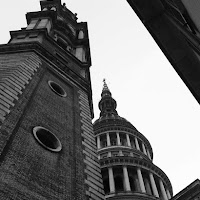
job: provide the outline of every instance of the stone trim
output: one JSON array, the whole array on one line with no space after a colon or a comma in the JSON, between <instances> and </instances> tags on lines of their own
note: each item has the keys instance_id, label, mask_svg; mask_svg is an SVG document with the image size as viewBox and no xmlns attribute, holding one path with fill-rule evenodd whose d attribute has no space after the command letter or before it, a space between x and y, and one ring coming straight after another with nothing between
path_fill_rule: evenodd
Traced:
<instances>
[{"instance_id":1,"label":"stone trim","mask_svg":"<svg viewBox=\"0 0 200 200\"><path fill-rule=\"evenodd\" d=\"M149 157L139 150L135 149L131 148L133 147L117 146L110 146L108 147L103 148L99 150L98 151L99 156L101 154L103 154L108 153L114 151L127 151L134 154L133 155L132 157L131 156L128 157L131 157L131 158L133 157L140 157L149 161L152 162L149 158ZM116 156L113 158L120 157L127 157L127 156L121 155L123 156ZM106 158L102 158L99 160L108 159ZM114 156L110 156L109 158L113 157Z\"/></svg>"},{"instance_id":2,"label":"stone trim","mask_svg":"<svg viewBox=\"0 0 200 200\"><path fill-rule=\"evenodd\" d=\"M15 105L15 101L19 99L19 97L23 92L23 91L29 83L32 78L34 74L38 69L40 67L41 61L38 56L34 53L29 52L29 53L25 52L27 53L19 53L0 55L0 121L2 122L6 119L6 115L10 113L11 108Z\"/></svg>"},{"instance_id":3,"label":"stone trim","mask_svg":"<svg viewBox=\"0 0 200 200\"><path fill-rule=\"evenodd\" d=\"M82 91L80 90L78 91L79 95L80 114L81 122L81 135L83 139L82 140L83 151L85 167L84 173L85 171L85 176L86 194L87 198L93 200L100 200L105 199L102 181L101 174L100 166L98 161L96 145L93 129L92 121L89 103L87 95Z\"/></svg>"}]
</instances>

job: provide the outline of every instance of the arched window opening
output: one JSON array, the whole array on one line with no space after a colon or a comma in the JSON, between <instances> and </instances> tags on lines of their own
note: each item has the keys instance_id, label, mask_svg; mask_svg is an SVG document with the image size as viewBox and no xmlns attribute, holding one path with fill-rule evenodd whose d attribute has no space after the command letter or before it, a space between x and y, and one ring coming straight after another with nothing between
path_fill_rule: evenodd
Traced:
<instances>
[{"instance_id":1,"label":"arched window opening","mask_svg":"<svg viewBox=\"0 0 200 200\"><path fill-rule=\"evenodd\" d=\"M127 141L126 135L124 133L120 133L121 145L124 146L128 146Z\"/></svg>"},{"instance_id":2,"label":"arched window opening","mask_svg":"<svg viewBox=\"0 0 200 200\"><path fill-rule=\"evenodd\" d=\"M119 192L124 191L123 180L123 178L119 175L115 176L115 177L114 181L115 179L115 184L116 192Z\"/></svg>"},{"instance_id":3,"label":"arched window opening","mask_svg":"<svg viewBox=\"0 0 200 200\"><path fill-rule=\"evenodd\" d=\"M109 180L108 171L107 169L102 169L102 175L104 190L105 194L109 194L110 192Z\"/></svg>"},{"instance_id":4,"label":"arched window opening","mask_svg":"<svg viewBox=\"0 0 200 200\"><path fill-rule=\"evenodd\" d=\"M105 194L109 194L110 192L109 182L109 178L107 177L103 179L104 190Z\"/></svg>"},{"instance_id":5,"label":"arched window opening","mask_svg":"<svg viewBox=\"0 0 200 200\"><path fill-rule=\"evenodd\" d=\"M133 167L129 167L128 170L129 177L130 183L131 191L136 192L140 192L140 187L138 178L136 168Z\"/></svg>"},{"instance_id":6,"label":"arched window opening","mask_svg":"<svg viewBox=\"0 0 200 200\"><path fill-rule=\"evenodd\" d=\"M115 132L111 133L110 134L110 138L111 144L112 146L116 146L117 144L117 137Z\"/></svg>"},{"instance_id":7,"label":"arched window opening","mask_svg":"<svg viewBox=\"0 0 200 200\"><path fill-rule=\"evenodd\" d=\"M135 140L133 136L129 135L131 146L131 147L135 149L136 148L135 145Z\"/></svg>"},{"instance_id":8,"label":"arched window opening","mask_svg":"<svg viewBox=\"0 0 200 200\"><path fill-rule=\"evenodd\" d=\"M149 174L147 171L143 171L143 177L146 190L147 194L152 195L153 193L150 181Z\"/></svg>"},{"instance_id":9,"label":"arched window opening","mask_svg":"<svg viewBox=\"0 0 200 200\"><path fill-rule=\"evenodd\" d=\"M105 134L103 135L101 135L100 138L100 146L103 148L107 146L107 139Z\"/></svg>"},{"instance_id":10,"label":"arched window opening","mask_svg":"<svg viewBox=\"0 0 200 200\"><path fill-rule=\"evenodd\" d=\"M142 141L138 139L138 142L140 150L141 151L143 152Z\"/></svg>"},{"instance_id":11,"label":"arched window opening","mask_svg":"<svg viewBox=\"0 0 200 200\"><path fill-rule=\"evenodd\" d=\"M136 190L137 192L136 187L134 183L134 178L131 176L129 176L130 185L131 189L131 191L136 192Z\"/></svg>"}]
</instances>

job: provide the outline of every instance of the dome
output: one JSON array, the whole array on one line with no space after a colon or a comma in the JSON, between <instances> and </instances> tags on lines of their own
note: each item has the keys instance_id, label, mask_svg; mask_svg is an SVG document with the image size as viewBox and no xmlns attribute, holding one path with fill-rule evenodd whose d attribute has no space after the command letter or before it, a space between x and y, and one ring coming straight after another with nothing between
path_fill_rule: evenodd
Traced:
<instances>
[{"instance_id":1,"label":"dome","mask_svg":"<svg viewBox=\"0 0 200 200\"><path fill-rule=\"evenodd\" d=\"M93 124L95 130L99 130L97 129L102 128L108 126L109 126L109 127L113 125L114 126L119 126L132 129L133 130L137 131L137 130L129 121L122 117L121 117L118 115L111 114L111 115L100 116L100 118L96 120Z\"/></svg>"},{"instance_id":2,"label":"dome","mask_svg":"<svg viewBox=\"0 0 200 200\"><path fill-rule=\"evenodd\" d=\"M151 145L146 137L141 133L126 119L118 115L116 108L118 103L112 98L112 95L104 79L104 84L99 104L100 114L99 118L93 124L94 132L96 140L98 157L101 168L101 172L103 181L105 196L106 200L127 199L147 199L153 200L157 199L164 200L169 200L173 194L172 187L170 181L164 172L160 168L153 164L153 151Z\"/></svg>"}]
</instances>

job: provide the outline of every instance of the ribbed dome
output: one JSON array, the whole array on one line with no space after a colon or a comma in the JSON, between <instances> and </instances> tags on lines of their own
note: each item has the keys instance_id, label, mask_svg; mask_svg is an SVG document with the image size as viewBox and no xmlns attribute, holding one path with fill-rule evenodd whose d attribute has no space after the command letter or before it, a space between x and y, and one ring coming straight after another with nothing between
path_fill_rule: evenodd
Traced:
<instances>
[{"instance_id":1,"label":"ribbed dome","mask_svg":"<svg viewBox=\"0 0 200 200\"><path fill-rule=\"evenodd\" d=\"M137 131L137 129L128 121L124 118L119 116L120 115L116 115L112 114L111 115L107 115L102 117L102 116L98 119L95 121L93 125L95 130L99 130L97 129L104 127L109 126L109 127L113 125L116 126L118 125L121 126L128 128L130 128Z\"/></svg>"}]
</instances>

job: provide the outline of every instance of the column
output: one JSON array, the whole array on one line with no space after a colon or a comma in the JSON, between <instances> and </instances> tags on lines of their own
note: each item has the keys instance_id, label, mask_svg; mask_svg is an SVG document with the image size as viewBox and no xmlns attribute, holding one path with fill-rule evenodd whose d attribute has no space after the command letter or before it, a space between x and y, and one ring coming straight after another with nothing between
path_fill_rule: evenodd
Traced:
<instances>
[{"instance_id":1,"label":"column","mask_svg":"<svg viewBox=\"0 0 200 200\"><path fill-rule=\"evenodd\" d=\"M154 196L158 197L159 198L158 190L157 189L154 178L152 173L151 172L149 173L150 181L152 188Z\"/></svg>"},{"instance_id":2,"label":"column","mask_svg":"<svg viewBox=\"0 0 200 200\"><path fill-rule=\"evenodd\" d=\"M110 140L110 138L109 133L106 133L107 141L107 146L110 146L111 145Z\"/></svg>"},{"instance_id":3,"label":"column","mask_svg":"<svg viewBox=\"0 0 200 200\"><path fill-rule=\"evenodd\" d=\"M143 152L146 156L147 154L146 149L144 143L142 143Z\"/></svg>"},{"instance_id":4,"label":"column","mask_svg":"<svg viewBox=\"0 0 200 200\"><path fill-rule=\"evenodd\" d=\"M142 175L141 170L140 168L137 168L137 173L139 181L139 185L140 185L141 192L146 193L145 187Z\"/></svg>"},{"instance_id":5,"label":"column","mask_svg":"<svg viewBox=\"0 0 200 200\"><path fill-rule=\"evenodd\" d=\"M159 179L159 182L162 195L164 200L168 200L167 194L166 193L163 183L161 179Z\"/></svg>"},{"instance_id":6,"label":"column","mask_svg":"<svg viewBox=\"0 0 200 200\"><path fill-rule=\"evenodd\" d=\"M149 180L147 177L144 177L144 181L146 192L147 194L152 195L152 193Z\"/></svg>"},{"instance_id":7,"label":"column","mask_svg":"<svg viewBox=\"0 0 200 200\"><path fill-rule=\"evenodd\" d=\"M117 145L119 145L120 147L121 144L119 132L115 133L117 134Z\"/></svg>"},{"instance_id":8,"label":"column","mask_svg":"<svg viewBox=\"0 0 200 200\"><path fill-rule=\"evenodd\" d=\"M137 138L135 136L135 141L137 151L138 150L140 150L139 144Z\"/></svg>"},{"instance_id":9,"label":"column","mask_svg":"<svg viewBox=\"0 0 200 200\"><path fill-rule=\"evenodd\" d=\"M101 148L100 141L100 136L97 136L97 149L100 149Z\"/></svg>"},{"instance_id":10,"label":"column","mask_svg":"<svg viewBox=\"0 0 200 200\"><path fill-rule=\"evenodd\" d=\"M168 189L166 190L168 198L169 199L171 199L171 195Z\"/></svg>"},{"instance_id":11,"label":"column","mask_svg":"<svg viewBox=\"0 0 200 200\"><path fill-rule=\"evenodd\" d=\"M147 148L147 154L150 160L151 160L151 156L149 150Z\"/></svg>"},{"instance_id":12,"label":"column","mask_svg":"<svg viewBox=\"0 0 200 200\"><path fill-rule=\"evenodd\" d=\"M129 178L128 173L127 167L125 166L123 166L123 173L124 181L125 191L131 191Z\"/></svg>"},{"instance_id":13,"label":"column","mask_svg":"<svg viewBox=\"0 0 200 200\"><path fill-rule=\"evenodd\" d=\"M110 193L114 193L115 191L115 186L113 173L113 169L112 168L108 168L109 179Z\"/></svg>"},{"instance_id":14,"label":"column","mask_svg":"<svg viewBox=\"0 0 200 200\"><path fill-rule=\"evenodd\" d=\"M131 146L131 144L129 134L126 134L127 142L127 144L130 148Z\"/></svg>"}]
</instances>

